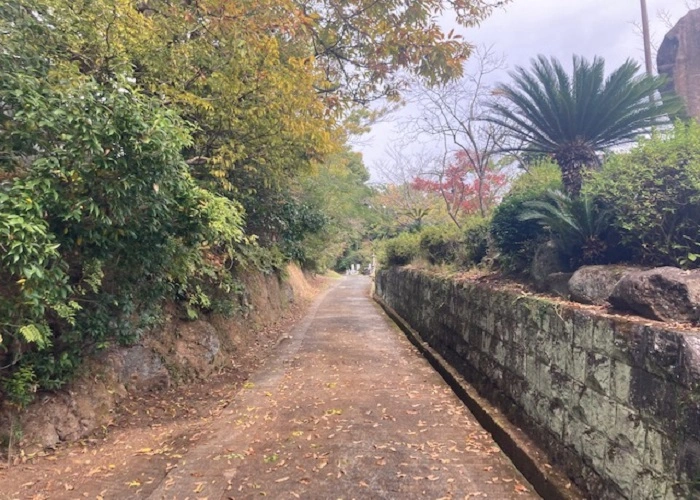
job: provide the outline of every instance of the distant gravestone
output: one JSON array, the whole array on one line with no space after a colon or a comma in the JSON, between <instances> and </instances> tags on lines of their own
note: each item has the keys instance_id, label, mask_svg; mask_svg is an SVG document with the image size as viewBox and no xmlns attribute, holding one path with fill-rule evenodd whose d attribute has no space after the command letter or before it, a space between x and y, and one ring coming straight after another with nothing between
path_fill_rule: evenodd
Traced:
<instances>
[{"instance_id":1,"label":"distant gravestone","mask_svg":"<svg viewBox=\"0 0 700 500\"><path fill-rule=\"evenodd\" d=\"M659 49L657 56L657 66L659 74L663 74L669 76L669 82L666 90L674 90L684 101L688 115L700 119L700 9L694 9L683 17L665 37Z\"/></svg>"}]
</instances>

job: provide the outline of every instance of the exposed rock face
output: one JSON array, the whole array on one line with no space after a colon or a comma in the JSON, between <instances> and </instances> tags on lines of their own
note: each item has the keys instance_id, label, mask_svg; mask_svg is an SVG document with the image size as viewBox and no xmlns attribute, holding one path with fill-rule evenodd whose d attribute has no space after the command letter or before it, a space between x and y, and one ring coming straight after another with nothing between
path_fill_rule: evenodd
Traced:
<instances>
[{"instance_id":1,"label":"exposed rock face","mask_svg":"<svg viewBox=\"0 0 700 500\"><path fill-rule=\"evenodd\" d=\"M595 265L593 266L584 266L578 269L573 275L568 285L572 300L580 303L602 305L606 303L615 286L625 274L639 270L639 269L627 266L612 265L608 266L602 265Z\"/></svg>"},{"instance_id":2,"label":"exposed rock face","mask_svg":"<svg viewBox=\"0 0 700 500\"><path fill-rule=\"evenodd\" d=\"M674 90L683 100L686 106L686 110L690 116L700 118L700 71L700 8L691 11L679 21L676 25L665 37L659 49L657 56L657 65L659 74L666 74L670 80L666 90Z\"/></svg>"},{"instance_id":3,"label":"exposed rock face","mask_svg":"<svg viewBox=\"0 0 700 500\"><path fill-rule=\"evenodd\" d=\"M109 366L115 373L117 381L126 388L140 389L147 388L151 389L169 386L170 382L170 375L159 356L149 348L141 345L137 345L126 348L114 349L105 358L105 366Z\"/></svg>"},{"instance_id":4,"label":"exposed rock face","mask_svg":"<svg viewBox=\"0 0 700 500\"><path fill-rule=\"evenodd\" d=\"M20 430L22 436L18 446L26 453L30 454L66 441L81 439L107 423L112 418L115 406L129 393L162 389L169 385L206 378L228 361L243 370L255 365L264 355L266 347L260 344L266 337L257 330L275 324L293 300L310 298L314 292L301 270L290 265L287 270L288 279L283 283L276 275L251 272L244 276L247 300L250 307L245 316L226 317L214 315L195 321L188 321L178 318L176 309L168 310L168 320L158 329L150 333L140 345L114 348L86 361L81 370L83 374L59 391L41 394L21 415L7 402L0 399L0 442L6 442L11 429ZM277 329L270 329L269 337L280 334Z\"/></svg>"},{"instance_id":5,"label":"exposed rock face","mask_svg":"<svg viewBox=\"0 0 700 500\"><path fill-rule=\"evenodd\" d=\"M633 311L644 317L664 321L688 321L696 323L700 320L700 270L685 271L672 267L663 267L645 271L633 272L624 276L615 287L609 299L610 303L616 308Z\"/></svg>"},{"instance_id":6,"label":"exposed rock face","mask_svg":"<svg viewBox=\"0 0 700 500\"><path fill-rule=\"evenodd\" d=\"M175 345L175 357L179 365L183 367L197 377L203 378L208 376L223 363L224 356L221 352L221 345L218 332L209 322L198 320L190 323L181 323L177 330L178 339Z\"/></svg>"}]
</instances>

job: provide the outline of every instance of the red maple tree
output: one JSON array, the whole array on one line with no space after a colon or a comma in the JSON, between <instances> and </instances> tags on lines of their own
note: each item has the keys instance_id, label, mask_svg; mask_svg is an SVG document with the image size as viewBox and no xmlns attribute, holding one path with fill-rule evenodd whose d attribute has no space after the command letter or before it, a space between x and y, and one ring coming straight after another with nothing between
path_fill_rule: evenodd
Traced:
<instances>
[{"instance_id":1,"label":"red maple tree","mask_svg":"<svg viewBox=\"0 0 700 500\"><path fill-rule=\"evenodd\" d=\"M477 167L483 162L474 161L474 154L460 151L452 155L451 161L447 162L446 166L438 171L425 176L419 176L413 179L412 186L416 190L439 193L443 198L449 215L456 224L460 226L459 220L465 215L477 214L486 215L495 204L501 191L507 183L507 177L497 166L490 164L482 168Z\"/></svg>"}]
</instances>

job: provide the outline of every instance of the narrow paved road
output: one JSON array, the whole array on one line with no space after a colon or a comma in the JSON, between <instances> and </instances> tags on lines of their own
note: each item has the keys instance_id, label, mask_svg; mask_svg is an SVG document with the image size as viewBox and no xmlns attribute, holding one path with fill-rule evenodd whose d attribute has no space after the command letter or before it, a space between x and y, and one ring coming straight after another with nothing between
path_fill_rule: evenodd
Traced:
<instances>
[{"instance_id":1,"label":"narrow paved road","mask_svg":"<svg viewBox=\"0 0 700 500\"><path fill-rule=\"evenodd\" d=\"M538 498L530 486L452 392L369 297L369 278L359 276L345 278L319 298L305 319L282 344L279 351L243 389L240 396L223 413L204 438L173 468L149 498L158 499L302 498L306 499L415 498Z\"/></svg>"}]
</instances>

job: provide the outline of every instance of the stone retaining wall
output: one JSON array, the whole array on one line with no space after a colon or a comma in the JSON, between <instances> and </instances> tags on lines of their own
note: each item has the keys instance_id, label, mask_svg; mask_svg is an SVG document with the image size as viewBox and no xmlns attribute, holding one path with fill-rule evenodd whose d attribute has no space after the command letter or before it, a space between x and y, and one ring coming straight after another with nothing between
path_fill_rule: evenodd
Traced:
<instances>
[{"instance_id":1,"label":"stone retaining wall","mask_svg":"<svg viewBox=\"0 0 700 500\"><path fill-rule=\"evenodd\" d=\"M670 498L700 498L700 331L683 332L665 328L660 324L603 315L572 305L565 305L475 282L459 282L415 270L396 268L379 272L376 278L376 293L486 397L501 408L509 418L528 433L573 480L593 498L663 499Z\"/></svg>"}]
</instances>

